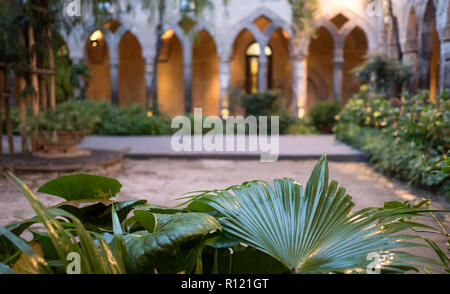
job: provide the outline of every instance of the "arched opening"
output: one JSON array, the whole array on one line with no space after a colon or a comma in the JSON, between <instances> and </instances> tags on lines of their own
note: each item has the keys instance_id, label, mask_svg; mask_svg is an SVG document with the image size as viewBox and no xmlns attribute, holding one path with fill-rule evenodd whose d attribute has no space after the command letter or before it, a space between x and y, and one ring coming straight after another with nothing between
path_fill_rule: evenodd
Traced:
<instances>
[{"instance_id":1,"label":"arched opening","mask_svg":"<svg viewBox=\"0 0 450 294\"><path fill-rule=\"evenodd\" d=\"M172 116L183 115L185 111L184 102L184 88L183 65L183 51L181 42L172 30L168 30L163 37L164 42L160 54L158 64L158 75L157 79L158 87L158 103L162 111Z\"/></svg>"},{"instance_id":2,"label":"arched opening","mask_svg":"<svg viewBox=\"0 0 450 294\"><path fill-rule=\"evenodd\" d=\"M334 66L333 62L334 58L334 42L332 37L328 30L320 26L316 33L316 38L311 40L308 51L307 68L307 75L308 79L307 90L307 98L306 109L308 112L315 103L329 99L333 99L333 72Z\"/></svg>"},{"instance_id":3,"label":"arched opening","mask_svg":"<svg viewBox=\"0 0 450 294\"><path fill-rule=\"evenodd\" d=\"M233 45L233 52L230 64L231 72L231 83L232 87L241 92L247 92L247 77L248 75L246 70L247 68L247 49L255 40L252 34L248 30L244 29L236 38Z\"/></svg>"},{"instance_id":4,"label":"arched opening","mask_svg":"<svg viewBox=\"0 0 450 294\"><path fill-rule=\"evenodd\" d=\"M145 61L142 55L142 51L141 46L135 35L128 31L122 38L119 45L119 103L120 107L128 107L135 103L142 105L145 105Z\"/></svg>"},{"instance_id":5,"label":"arched opening","mask_svg":"<svg viewBox=\"0 0 450 294\"><path fill-rule=\"evenodd\" d=\"M343 103L346 103L355 93L359 92L360 88L360 83L356 80L352 71L353 69L361 64L366 61L368 49L368 44L366 36L364 32L360 27L356 27L348 36L345 42L344 49L343 79L343 83L342 94Z\"/></svg>"},{"instance_id":6,"label":"arched opening","mask_svg":"<svg viewBox=\"0 0 450 294\"><path fill-rule=\"evenodd\" d=\"M411 66L418 71L419 69L420 61L418 52L419 48L418 44L419 32L418 19L416 14L414 8L411 8L408 20L406 36L406 42L404 48L404 63ZM413 91L417 90L419 81L416 75L411 82L411 90Z\"/></svg>"},{"instance_id":7,"label":"arched opening","mask_svg":"<svg viewBox=\"0 0 450 294\"><path fill-rule=\"evenodd\" d=\"M259 43L253 42L247 47L246 52L246 89L247 93L257 93L259 90L259 60L262 53ZM272 58L273 52L271 46L266 46L264 52L267 57L266 82L268 89L272 89Z\"/></svg>"},{"instance_id":8,"label":"arched opening","mask_svg":"<svg viewBox=\"0 0 450 294\"><path fill-rule=\"evenodd\" d=\"M220 94L219 75L219 58L218 58L216 45L212 37L206 30L201 30L194 42L193 51L193 78L192 82L193 104L193 108L203 108L203 115L217 115L219 112L219 98Z\"/></svg>"},{"instance_id":9,"label":"arched opening","mask_svg":"<svg viewBox=\"0 0 450 294\"><path fill-rule=\"evenodd\" d=\"M270 38L269 45L273 52L270 59L268 74L269 83L268 84L269 88L278 92L287 110L292 106L292 82L289 52L289 35L281 28L275 31Z\"/></svg>"},{"instance_id":10,"label":"arched opening","mask_svg":"<svg viewBox=\"0 0 450 294\"><path fill-rule=\"evenodd\" d=\"M109 53L107 44L101 31L98 30L92 33L86 44L85 51L86 49L87 63L88 67L91 73L91 78L89 79L86 94L87 97L96 101L103 100L111 101L111 81L110 72Z\"/></svg>"},{"instance_id":11,"label":"arched opening","mask_svg":"<svg viewBox=\"0 0 450 294\"><path fill-rule=\"evenodd\" d=\"M424 16L422 34L420 58L421 62L421 70L420 87L430 89L430 97L433 99L437 95L439 82L440 54L440 44L436 26L436 11L432 1L428 1Z\"/></svg>"}]
</instances>

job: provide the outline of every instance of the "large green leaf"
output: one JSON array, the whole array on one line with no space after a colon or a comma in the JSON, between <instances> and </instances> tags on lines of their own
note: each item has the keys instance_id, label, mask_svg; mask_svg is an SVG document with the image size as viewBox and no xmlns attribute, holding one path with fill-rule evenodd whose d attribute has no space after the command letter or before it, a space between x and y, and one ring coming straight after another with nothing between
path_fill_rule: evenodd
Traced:
<instances>
[{"instance_id":1,"label":"large green leaf","mask_svg":"<svg viewBox=\"0 0 450 294\"><path fill-rule=\"evenodd\" d=\"M78 174L74 175L71 175L58 178L43 185L38 191L39 192L60 197L68 201L73 201L91 199L108 199L114 197L120 190L122 186L117 180L111 178L100 176L84 174Z\"/></svg>"},{"instance_id":2,"label":"large green leaf","mask_svg":"<svg viewBox=\"0 0 450 294\"><path fill-rule=\"evenodd\" d=\"M111 274L124 273L125 269L120 261L118 261L104 239L100 236L87 231L79 219L64 210L58 209L49 209L44 206L24 183L12 174L8 173L9 179L20 189L31 205L36 214L39 221L43 224L52 243L60 262L62 262L64 270L69 264L67 257L69 253L78 253L80 256L81 273L87 274L91 273L98 274ZM70 220L72 224L70 231L65 229L61 221L57 217ZM13 234L7 230L3 230L4 235L13 242L18 240L13 238ZM20 250L28 256L32 256L30 251L26 247L22 246ZM17 246L19 244L13 243Z\"/></svg>"},{"instance_id":3,"label":"large green leaf","mask_svg":"<svg viewBox=\"0 0 450 294\"><path fill-rule=\"evenodd\" d=\"M409 241L415 237L394 234L417 225L413 223L404 223L402 216L420 215L422 211L418 210L412 214L413 208L377 210L367 209L351 214L354 204L343 188L339 187L337 182L328 182L328 164L324 155L314 169L304 192L300 184L291 179L275 180L273 187L266 182L254 181L222 191L213 191L192 197L192 201L200 202L212 207L225 217L220 219L225 231L240 239L251 246L271 256L279 261L291 272L314 273L347 272L351 271L364 272L371 261L366 260L370 253L378 253L382 261L383 271L398 272L414 269L408 262L418 260L418 257L406 254L390 252L394 249L415 246L425 246Z\"/></svg>"},{"instance_id":4,"label":"large green leaf","mask_svg":"<svg viewBox=\"0 0 450 294\"><path fill-rule=\"evenodd\" d=\"M127 267L132 273L146 273L151 272L154 267L157 266L158 259L162 256L175 256L179 246L184 243L203 237L213 231L221 229L221 225L214 217L201 213L177 213L175 214L155 214L156 220L156 227L153 233L146 231L141 231L124 236L126 246L129 253Z\"/></svg>"},{"instance_id":5,"label":"large green leaf","mask_svg":"<svg viewBox=\"0 0 450 294\"><path fill-rule=\"evenodd\" d=\"M92 231L112 231L112 205L113 203L119 220L121 223L135 207L146 204L146 200L132 200L120 202L116 202L109 200L90 200L88 201L84 200L82 201L71 201L60 203L54 207L68 212L78 218L83 223L85 227Z\"/></svg>"}]
</instances>

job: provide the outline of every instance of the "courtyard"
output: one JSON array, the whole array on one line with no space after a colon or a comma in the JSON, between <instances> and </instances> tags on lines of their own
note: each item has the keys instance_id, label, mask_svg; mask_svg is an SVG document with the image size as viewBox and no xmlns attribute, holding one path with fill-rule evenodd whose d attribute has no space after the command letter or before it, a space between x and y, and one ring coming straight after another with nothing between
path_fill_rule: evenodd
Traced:
<instances>
[{"instance_id":1,"label":"courtyard","mask_svg":"<svg viewBox=\"0 0 450 294\"><path fill-rule=\"evenodd\" d=\"M92 1L0 0L0 241L0 273L45 274L345 274L450 273L450 4L445 0L376 0L370 1L290 0L269 1L155 0L98 0Z\"/></svg>"}]
</instances>

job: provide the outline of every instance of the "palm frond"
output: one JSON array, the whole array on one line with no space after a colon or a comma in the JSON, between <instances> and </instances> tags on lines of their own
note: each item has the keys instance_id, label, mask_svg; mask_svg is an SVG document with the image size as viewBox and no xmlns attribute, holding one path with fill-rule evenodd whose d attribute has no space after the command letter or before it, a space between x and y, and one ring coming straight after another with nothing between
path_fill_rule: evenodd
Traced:
<instances>
[{"instance_id":1,"label":"palm frond","mask_svg":"<svg viewBox=\"0 0 450 294\"><path fill-rule=\"evenodd\" d=\"M226 231L257 249L270 255L280 261L293 272L305 273L356 272L365 272L372 260L368 260L369 253L377 253L380 258L380 267L387 272L402 272L415 269L409 262L421 260L420 258L394 249L425 245L410 241L416 237L405 235L394 235L398 232L418 225L412 222L406 224L400 217L405 214L412 214L413 210L403 211L379 211L375 209L366 209L352 214L351 211L355 204L345 190L334 181L328 183L329 172L326 156L322 156L314 169L304 192L301 184L291 179L275 180L273 185L260 181L249 182L226 190L205 192L200 195L191 197L191 202L206 204L222 214L221 223Z\"/></svg>"}]
</instances>

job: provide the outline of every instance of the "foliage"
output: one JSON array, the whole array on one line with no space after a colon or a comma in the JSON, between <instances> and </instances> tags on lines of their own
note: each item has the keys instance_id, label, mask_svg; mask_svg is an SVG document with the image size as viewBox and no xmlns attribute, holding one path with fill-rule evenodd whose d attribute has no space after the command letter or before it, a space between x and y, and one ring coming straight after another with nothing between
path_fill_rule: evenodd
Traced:
<instances>
[{"instance_id":1,"label":"foliage","mask_svg":"<svg viewBox=\"0 0 450 294\"><path fill-rule=\"evenodd\" d=\"M279 95L277 92L269 91L262 92L253 94L246 94L241 97L241 106L244 108L246 116L253 116L257 117L262 116L268 116L279 111L280 107L278 103L277 104Z\"/></svg>"},{"instance_id":2,"label":"foliage","mask_svg":"<svg viewBox=\"0 0 450 294\"><path fill-rule=\"evenodd\" d=\"M415 261L436 263L396 249L414 246L426 246L410 241L421 237L396 234L406 229L430 227L406 220L432 211L419 206L409 207L388 204L381 208L369 208L352 214L353 203L343 188L339 188L336 182L328 183L328 167L324 156L316 165L304 193L300 184L290 179L276 180L273 187L264 182L250 182L221 191L207 191L195 196L187 196L189 204L186 208L169 208L148 204L144 200L119 202L107 199L111 196L101 192L94 201L91 193L77 194L76 200L62 203L52 208L45 208L27 187L10 173L9 178L20 188L36 213L36 217L0 229L0 272L13 273L11 267L21 272L38 273L65 273L70 264L67 255L71 252L79 253L81 258L81 273L267 273L301 272L305 273L360 272L368 267L367 253L379 252L381 257L389 257L382 267L383 273L417 270L410 262ZM57 179L43 186L40 191L50 190L67 199L65 191L82 186L86 183L86 176L75 175L68 178ZM27 230L32 233L33 239L29 246L22 236ZM31 226L37 223L44 225L46 232L34 231ZM97 182L100 189L104 190L104 181ZM95 184L87 189L95 192ZM110 178L107 185L114 184Z\"/></svg>"},{"instance_id":3,"label":"foliage","mask_svg":"<svg viewBox=\"0 0 450 294\"><path fill-rule=\"evenodd\" d=\"M340 112L342 107L340 103L336 101L330 100L326 100L328 101L319 102L314 105L310 112L310 114L313 124L318 128L323 128L323 127L327 128L333 127L336 122L336 117Z\"/></svg>"},{"instance_id":4,"label":"foliage","mask_svg":"<svg viewBox=\"0 0 450 294\"><path fill-rule=\"evenodd\" d=\"M78 174L76 175L72 175L61 177L47 183L40 188L38 192L60 197L68 201L73 201L87 199L108 199L115 196L120 190L122 186L117 180L105 177L85 174Z\"/></svg>"},{"instance_id":5,"label":"foliage","mask_svg":"<svg viewBox=\"0 0 450 294\"><path fill-rule=\"evenodd\" d=\"M424 91L412 97L407 96L404 100L400 102L398 107L381 98L369 98L365 89L349 101L344 110L340 113L335 131L338 138L343 141L361 149L375 165L379 169L390 173L407 182L438 190L445 195L450 195L450 178L439 170L439 165L449 149L450 144L450 95L445 90L434 104L430 101L428 92Z\"/></svg>"},{"instance_id":6,"label":"foliage","mask_svg":"<svg viewBox=\"0 0 450 294\"><path fill-rule=\"evenodd\" d=\"M272 188L267 182L254 181L219 191L209 191L192 198L193 203L197 202L210 207L221 215L220 219L225 231L242 240L257 249L268 254L278 260L294 273L364 272L367 267L367 255L372 252L378 252L381 256L390 258L389 262L383 263L383 270L387 272L401 272L415 268L407 263L418 259L401 251L392 251L398 248L421 245L410 242L413 236L397 235L392 234L417 225L403 222L398 215L401 211L389 210L366 209L350 214L354 204L344 188L338 186L337 182L328 183L328 167L326 159L322 157L317 164L303 192L302 185L291 179L275 180Z\"/></svg>"},{"instance_id":7,"label":"foliage","mask_svg":"<svg viewBox=\"0 0 450 294\"><path fill-rule=\"evenodd\" d=\"M391 59L383 55L376 55L371 57L363 64L353 70L354 73L361 83L370 85L370 90L381 94L386 97L394 97L397 93L397 88L403 89L411 79L413 75L413 71L411 67L404 65L398 60Z\"/></svg>"},{"instance_id":8,"label":"foliage","mask_svg":"<svg viewBox=\"0 0 450 294\"><path fill-rule=\"evenodd\" d=\"M82 111L80 107L83 102L75 100L71 100L58 105L55 111L48 109L50 110L41 111L39 115L35 117L31 117L28 121L28 125L29 131L33 132L36 136L41 131L81 131L86 134L91 133L95 125L100 119L94 111Z\"/></svg>"},{"instance_id":9,"label":"foliage","mask_svg":"<svg viewBox=\"0 0 450 294\"><path fill-rule=\"evenodd\" d=\"M290 125L288 127L284 133L288 135L310 135L317 134L318 132L317 128L314 126L311 119L305 118L302 119L296 118L293 123Z\"/></svg>"}]
</instances>

